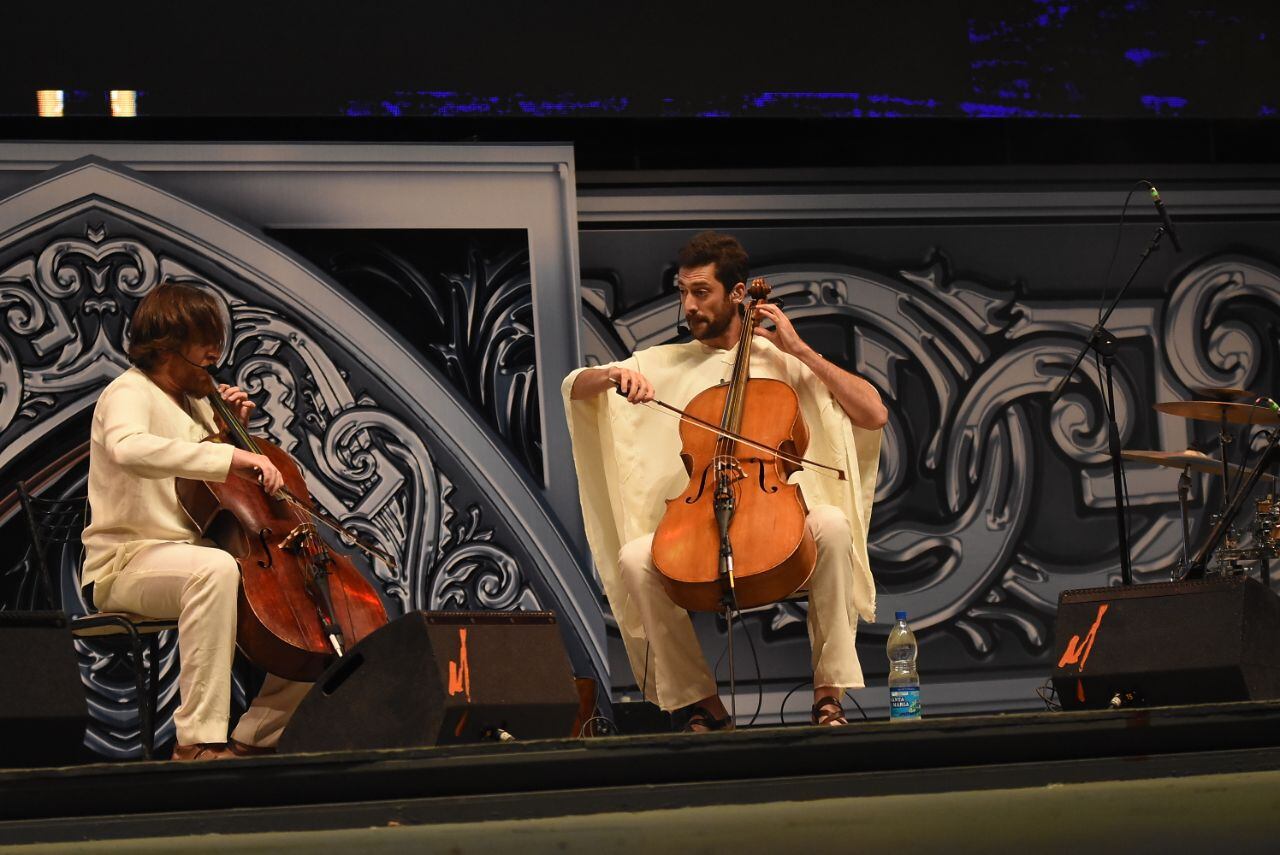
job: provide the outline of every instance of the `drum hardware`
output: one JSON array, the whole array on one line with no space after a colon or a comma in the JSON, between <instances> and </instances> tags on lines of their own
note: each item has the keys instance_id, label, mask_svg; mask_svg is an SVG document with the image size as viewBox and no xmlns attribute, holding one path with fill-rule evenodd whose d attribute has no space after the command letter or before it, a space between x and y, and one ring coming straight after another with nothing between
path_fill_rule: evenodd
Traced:
<instances>
[{"instance_id":1,"label":"drum hardware","mask_svg":"<svg viewBox=\"0 0 1280 855\"><path fill-rule=\"evenodd\" d=\"M1235 442L1228 429L1229 424L1252 426L1280 425L1280 415L1265 407L1250 403L1211 401L1198 401L1161 402L1153 406L1157 411L1189 419L1217 423L1219 427L1218 438L1223 479L1222 508L1226 508L1232 492L1231 471L1237 472L1236 487L1240 484L1241 467L1232 468L1229 462L1229 447ZM1236 397L1253 397L1249 392L1236 389L1209 389L1211 393Z\"/></svg>"},{"instance_id":2,"label":"drum hardware","mask_svg":"<svg viewBox=\"0 0 1280 855\"><path fill-rule=\"evenodd\" d=\"M1229 431L1229 425L1260 426L1280 426L1280 414L1267 407L1241 401L1263 401L1244 389L1196 387L1193 392L1206 400L1163 402L1153 405L1157 411L1183 418L1217 424L1220 456L1216 458L1192 449L1182 452L1129 450L1122 454L1126 459L1179 469L1178 494L1183 541L1179 566L1172 569L1171 578L1199 578L1205 575L1238 575L1246 572L1242 562L1257 561L1263 583L1269 585L1269 559L1280 556L1280 508L1274 500L1276 476L1263 471L1268 465L1280 431L1273 432L1270 442L1252 468L1229 462L1229 451L1234 439ZM1211 529L1207 540L1193 556L1190 552L1190 524L1188 502L1191 470L1220 476L1223 480L1222 500L1218 512L1209 517ZM1235 523L1249 494L1262 479L1268 481L1273 493L1257 503L1253 521L1247 530L1252 542L1246 546L1241 546L1241 532Z\"/></svg>"},{"instance_id":3,"label":"drum hardware","mask_svg":"<svg viewBox=\"0 0 1280 855\"><path fill-rule=\"evenodd\" d=\"M1182 554L1178 564L1171 569L1171 579L1180 579L1190 564L1190 515L1189 498L1192 471L1223 477L1225 472L1238 482L1250 471L1236 464L1227 464L1225 468L1220 459L1193 449L1180 452L1172 452L1151 450L1127 450L1121 453L1125 460L1156 465L1179 470L1178 489L1179 510L1182 527ZM1265 537L1269 544L1265 550L1268 557L1280 557L1280 503L1260 500L1257 520L1252 529L1255 541ZM1236 526L1229 526L1226 532L1224 545L1215 555L1214 572L1224 565L1218 559L1223 555L1229 560L1254 559L1253 549L1239 548L1240 532ZM1215 525L1221 517L1221 511L1209 515L1210 525ZM1276 476L1265 474L1260 477L1269 480L1275 489ZM1269 537L1265 532L1275 532Z\"/></svg>"},{"instance_id":4,"label":"drum hardware","mask_svg":"<svg viewBox=\"0 0 1280 855\"><path fill-rule=\"evenodd\" d=\"M1249 470L1242 483L1231 496L1226 506L1215 523L1207 538L1191 559L1186 578L1191 579L1203 578L1208 568L1207 559L1226 543L1226 550L1238 549L1227 541L1231 533L1231 524L1242 508L1244 503L1264 476L1263 470L1271 465L1280 442L1280 430L1272 430L1266 446L1258 456L1256 464ZM1267 544L1257 544L1249 550L1225 553L1226 561L1234 561L1245 557L1246 553L1251 553L1259 559L1259 567L1263 583L1269 586L1269 560L1272 547Z\"/></svg>"}]
</instances>

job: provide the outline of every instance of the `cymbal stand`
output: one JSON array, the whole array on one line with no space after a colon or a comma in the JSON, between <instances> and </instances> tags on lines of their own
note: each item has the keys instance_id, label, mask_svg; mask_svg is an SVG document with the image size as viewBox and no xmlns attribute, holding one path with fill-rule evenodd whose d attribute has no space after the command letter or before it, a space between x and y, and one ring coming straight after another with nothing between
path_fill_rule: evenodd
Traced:
<instances>
[{"instance_id":1,"label":"cymbal stand","mask_svg":"<svg viewBox=\"0 0 1280 855\"><path fill-rule=\"evenodd\" d=\"M1223 488L1221 505L1225 512L1230 492L1230 480L1228 458L1228 447L1234 441L1228 431L1225 407L1221 413L1220 422L1219 439L1220 455L1222 464Z\"/></svg>"},{"instance_id":2,"label":"cymbal stand","mask_svg":"<svg viewBox=\"0 0 1280 855\"><path fill-rule=\"evenodd\" d=\"M1191 468L1188 464L1183 469L1179 477L1177 487L1182 529L1182 573L1186 573L1190 566L1190 533L1188 511L1188 500L1191 482L1190 475Z\"/></svg>"}]
</instances>

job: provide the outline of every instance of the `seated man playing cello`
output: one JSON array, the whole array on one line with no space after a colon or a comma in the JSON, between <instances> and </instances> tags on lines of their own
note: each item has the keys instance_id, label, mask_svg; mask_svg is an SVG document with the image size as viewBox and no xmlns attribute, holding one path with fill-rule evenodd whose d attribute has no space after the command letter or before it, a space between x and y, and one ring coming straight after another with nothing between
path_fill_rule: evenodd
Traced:
<instances>
[{"instance_id":1,"label":"seated man playing cello","mask_svg":"<svg viewBox=\"0 0 1280 855\"><path fill-rule=\"evenodd\" d=\"M140 302L131 321L128 355L134 366L104 388L92 414L88 491L91 521L84 531L85 560L82 581L96 608L178 620L180 705L174 715L177 739L173 759L198 760L269 752L311 684L292 682L270 675L229 740L231 673L236 642L239 566L230 554L205 543L177 499L175 477L224 482L230 475L259 482L269 494L282 488L283 476L267 457L224 444L200 441L216 431L213 409L205 399L213 385L204 368L217 362L227 336L218 302L204 290L183 284L161 284ZM254 406L244 391L223 384L217 391L243 423Z\"/></svg>"},{"instance_id":2,"label":"seated man playing cello","mask_svg":"<svg viewBox=\"0 0 1280 855\"><path fill-rule=\"evenodd\" d=\"M693 342L647 348L618 363L573 371L561 384L573 442L587 536L638 685L663 710L691 709L685 730L700 732L734 727L685 611L670 599L652 557L652 544L668 498L679 495L689 477L680 458L679 420L641 405L656 398L681 410L698 392L729 379L744 326L742 316L748 257L736 238L707 231L694 237L679 253L677 285ZM849 473L846 481L802 470L790 479L801 486L808 507L807 526L816 543L816 560L809 581L808 621L814 678L813 725L847 724L840 700L845 689L865 685L855 647L856 621L874 619L875 592L867 558L866 540L878 464L880 433L888 413L873 385L830 363L805 343L777 305L762 304L756 318L773 322L773 330L756 327L750 355L750 376L780 380L793 387L811 435L807 454L818 462Z\"/></svg>"}]
</instances>

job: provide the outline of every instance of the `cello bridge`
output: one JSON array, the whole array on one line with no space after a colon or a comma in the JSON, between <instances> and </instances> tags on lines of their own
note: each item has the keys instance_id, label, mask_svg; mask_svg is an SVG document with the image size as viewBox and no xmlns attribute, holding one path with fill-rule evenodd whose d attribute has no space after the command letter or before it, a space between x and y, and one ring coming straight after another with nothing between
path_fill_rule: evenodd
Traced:
<instances>
[{"instance_id":1,"label":"cello bridge","mask_svg":"<svg viewBox=\"0 0 1280 855\"><path fill-rule=\"evenodd\" d=\"M711 462L713 471L718 474L721 472L729 472L732 476L732 483L745 479L746 475L741 466L739 461L736 457L729 455L718 455L713 457Z\"/></svg>"},{"instance_id":2,"label":"cello bridge","mask_svg":"<svg viewBox=\"0 0 1280 855\"><path fill-rule=\"evenodd\" d=\"M279 544L279 548L286 551L295 552L301 549L303 541L307 538L313 536L315 532L315 526L311 523L301 523L293 529L283 538Z\"/></svg>"}]
</instances>

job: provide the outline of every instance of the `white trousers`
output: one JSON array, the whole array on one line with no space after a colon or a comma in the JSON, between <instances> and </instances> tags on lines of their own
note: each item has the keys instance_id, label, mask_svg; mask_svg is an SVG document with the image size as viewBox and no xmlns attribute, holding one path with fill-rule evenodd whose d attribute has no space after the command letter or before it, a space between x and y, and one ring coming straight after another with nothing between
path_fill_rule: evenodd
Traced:
<instances>
[{"instance_id":1,"label":"white trousers","mask_svg":"<svg viewBox=\"0 0 1280 855\"><path fill-rule=\"evenodd\" d=\"M664 710L676 710L716 694L719 690L695 635L689 614L670 600L652 560L652 534L628 542L619 551L619 566L626 590L637 604L648 643L645 673L635 675L642 684L642 690ZM849 522L840 509L829 505L811 507L806 521L817 545L816 565L807 585L809 593L808 627L815 685L844 689L864 685L855 647L857 613L852 604L851 580L854 557Z\"/></svg>"},{"instance_id":2,"label":"white trousers","mask_svg":"<svg viewBox=\"0 0 1280 855\"><path fill-rule=\"evenodd\" d=\"M180 705L174 715L178 744L222 743L227 741L231 694L231 672L235 649L239 568L230 554L220 549L184 543L162 543L142 549L115 577L105 602L96 603L101 610L124 611L155 618L176 618L178 623ZM298 704L312 685L268 675L261 690L240 720L233 735L241 743L264 747L274 746Z\"/></svg>"}]
</instances>

